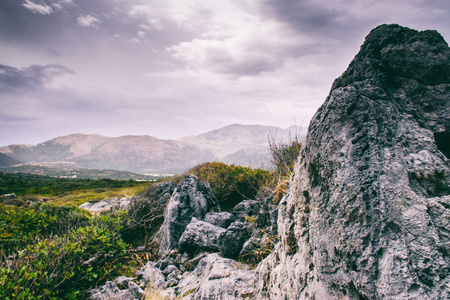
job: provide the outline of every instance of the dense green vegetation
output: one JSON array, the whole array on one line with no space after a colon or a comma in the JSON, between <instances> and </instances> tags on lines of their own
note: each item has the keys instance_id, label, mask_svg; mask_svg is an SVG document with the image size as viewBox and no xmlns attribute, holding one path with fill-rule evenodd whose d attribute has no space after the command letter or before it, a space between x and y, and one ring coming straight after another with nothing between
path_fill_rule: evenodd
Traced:
<instances>
[{"instance_id":1,"label":"dense green vegetation","mask_svg":"<svg viewBox=\"0 0 450 300\"><path fill-rule=\"evenodd\" d=\"M210 185L223 210L228 210L232 208L238 203L246 199L254 199L260 188L267 185L272 179L272 173L266 170L256 169L241 166L229 165L219 162L214 162L210 163L206 163L196 166L187 172L198 177L200 180L209 182Z\"/></svg>"},{"instance_id":2,"label":"dense green vegetation","mask_svg":"<svg viewBox=\"0 0 450 300\"><path fill-rule=\"evenodd\" d=\"M0 172L34 174L36 175L47 176L58 178L68 178L91 179L99 179L106 178L116 180L126 180L130 179L137 180L155 180L160 178L156 176L138 174L126 171L112 170L104 169L102 170L92 169L74 168L74 166L69 164L59 164L43 165L23 164L23 165L7 167L0 167Z\"/></svg>"},{"instance_id":3,"label":"dense green vegetation","mask_svg":"<svg viewBox=\"0 0 450 300\"><path fill-rule=\"evenodd\" d=\"M123 216L117 214L113 216L103 216L96 218L91 218L86 226L82 226L70 230L65 234L39 240L22 248L12 257L3 256L4 261L0 264L0 299L86 299L88 289L120 274L127 247L120 235L120 231Z\"/></svg>"},{"instance_id":4,"label":"dense green vegetation","mask_svg":"<svg viewBox=\"0 0 450 300\"><path fill-rule=\"evenodd\" d=\"M118 181L120 180L102 179L98 180L86 179L53 178L52 177L19 173L17 174L0 172L0 194L14 193L22 196L39 194L37 195L56 196L74 191L82 190L106 188L110 189L115 188L120 188L141 186L146 183L130 180Z\"/></svg>"},{"instance_id":5,"label":"dense green vegetation","mask_svg":"<svg viewBox=\"0 0 450 300\"><path fill-rule=\"evenodd\" d=\"M128 244L140 244L153 234L162 222L162 214L163 208L147 199L136 201L127 212L119 210L111 211L95 217L77 207L82 202L94 199L102 199L113 196L132 196L145 190L151 183L133 181L62 179L26 174L14 174L0 173L0 194L15 192L17 198L2 197L0 207L0 299L85 299L89 289L128 271L135 263L128 253ZM35 201L44 198L46 202Z\"/></svg>"},{"instance_id":6,"label":"dense green vegetation","mask_svg":"<svg viewBox=\"0 0 450 300\"><path fill-rule=\"evenodd\" d=\"M47 238L54 235L62 235L73 229L87 225L89 218L89 214L76 207L68 205L59 206L51 204L43 204L39 203L30 208L12 206L0 205L0 249L2 249L7 256L15 249L20 248L32 243L37 240Z\"/></svg>"}]
</instances>

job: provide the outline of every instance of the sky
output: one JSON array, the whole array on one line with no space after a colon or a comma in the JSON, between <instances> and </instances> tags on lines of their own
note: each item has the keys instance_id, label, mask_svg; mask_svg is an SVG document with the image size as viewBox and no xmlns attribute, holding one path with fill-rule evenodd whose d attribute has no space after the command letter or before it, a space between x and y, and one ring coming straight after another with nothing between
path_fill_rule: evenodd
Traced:
<instances>
[{"instance_id":1,"label":"sky","mask_svg":"<svg viewBox=\"0 0 450 300\"><path fill-rule=\"evenodd\" d=\"M284 128L295 124L306 126L329 92L333 80L342 74L358 51L369 31L380 24L395 23L418 30L435 29L448 41L450 40L450 0L444 0L246 0L0 0L0 146L11 144L35 144L56 137L73 133L96 133L108 136L135 135L151 135L159 138L170 139L199 134L234 123L268 125Z\"/></svg>"}]
</instances>

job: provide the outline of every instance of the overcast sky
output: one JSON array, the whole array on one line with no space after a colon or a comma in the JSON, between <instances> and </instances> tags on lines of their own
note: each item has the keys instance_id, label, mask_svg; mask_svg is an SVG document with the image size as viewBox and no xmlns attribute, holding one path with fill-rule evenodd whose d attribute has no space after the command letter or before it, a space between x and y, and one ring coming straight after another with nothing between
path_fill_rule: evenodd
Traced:
<instances>
[{"instance_id":1,"label":"overcast sky","mask_svg":"<svg viewBox=\"0 0 450 300\"><path fill-rule=\"evenodd\" d=\"M420 30L437 29L446 40L450 40L450 0L440 0L225 0L0 0L0 146L15 143L36 143L71 133L96 133L111 136L148 134L160 138L175 138L202 133L234 123L270 125L284 128L294 124L306 125L327 96L333 80L345 70L371 29L383 23L394 23Z\"/></svg>"}]
</instances>

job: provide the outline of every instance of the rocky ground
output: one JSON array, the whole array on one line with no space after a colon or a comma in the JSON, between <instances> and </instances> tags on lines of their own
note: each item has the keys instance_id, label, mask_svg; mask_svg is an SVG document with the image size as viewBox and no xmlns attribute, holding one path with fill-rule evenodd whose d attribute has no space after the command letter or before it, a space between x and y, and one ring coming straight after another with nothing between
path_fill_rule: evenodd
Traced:
<instances>
[{"instance_id":1,"label":"rocky ground","mask_svg":"<svg viewBox=\"0 0 450 300\"><path fill-rule=\"evenodd\" d=\"M149 285L167 295L181 299L450 299L450 78L450 48L437 31L416 31L396 25L381 25L371 32L347 70L334 82L329 96L312 120L287 194L275 208L270 197L240 202L231 212L221 212L208 184L200 182L193 176L187 176L174 190L165 211L165 220L158 234L160 259L147 264L134 279L120 278L94 291L92 299L139 299ZM249 266L235 261L249 253L262 252L275 235L278 241L270 255L253 270Z\"/></svg>"},{"instance_id":2,"label":"rocky ground","mask_svg":"<svg viewBox=\"0 0 450 300\"><path fill-rule=\"evenodd\" d=\"M254 293L255 270L247 264L238 262L239 260L251 262L268 252L276 242L277 210L272 203L273 195L265 189L253 200L244 200L234 207L231 212L222 212L212 191L208 184L200 181L194 175L187 175L181 183L176 186L171 183L161 184L154 194L153 201L168 202L164 214L164 222L154 239L159 245L159 260L150 261L131 278L121 277L93 291L91 299L140 299L146 294L153 292L170 298L183 299L211 299L214 295L231 299L240 299L251 298ZM104 201L83 205L83 207L96 213L109 205L120 205L133 200L127 199ZM167 196L171 195L169 202Z\"/></svg>"}]
</instances>

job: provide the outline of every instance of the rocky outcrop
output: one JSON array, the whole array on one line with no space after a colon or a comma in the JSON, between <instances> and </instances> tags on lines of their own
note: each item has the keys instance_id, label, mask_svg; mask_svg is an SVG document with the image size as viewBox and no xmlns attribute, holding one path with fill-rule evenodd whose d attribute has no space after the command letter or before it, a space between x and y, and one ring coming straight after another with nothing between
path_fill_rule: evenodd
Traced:
<instances>
[{"instance_id":1,"label":"rocky outcrop","mask_svg":"<svg viewBox=\"0 0 450 300\"><path fill-rule=\"evenodd\" d=\"M127 197L123 198L115 198L107 199L99 201L94 201L86 202L79 206L79 208L84 209L94 214L99 214L100 212L107 211L113 208L117 207L121 209L126 210L128 209L132 201L132 200L137 197Z\"/></svg>"},{"instance_id":2,"label":"rocky outcrop","mask_svg":"<svg viewBox=\"0 0 450 300\"><path fill-rule=\"evenodd\" d=\"M295 168L295 173L289 193L279 204L278 228L280 241L272 254L261 263L257 270L257 299L450 299L450 162L448 155L450 124L450 48L436 31L420 32L395 25L382 25L373 30L367 37L359 52L345 73L334 82L330 94L311 122L305 144Z\"/></svg>"},{"instance_id":3,"label":"rocky outcrop","mask_svg":"<svg viewBox=\"0 0 450 300\"><path fill-rule=\"evenodd\" d=\"M180 295L181 299L203 300L204 299L226 299L230 300L251 298L254 291L253 281L254 283L254 273L247 265L239 263L233 260L221 257L216 253L208 255L202 259L194 270L181 280L176 289L176 294Z\"/></svg>"},{"instance_id":4,"label":"rocky outcrop","mask_svg":"<svg viewBox=\"0 0 450 300\"><path fill-rule=\"evenodd\" d=\"M198 178L192 175L187 175L179 185L175 189L164 213L164 222L159 231L160 243L160 248L159 253L161 255L170 250L178 249L179 239L194 216L197 220L202 220L208 212L219 212L220 208L216 199L208 183L199 181Z\"/></svg>"}]
</instances>

